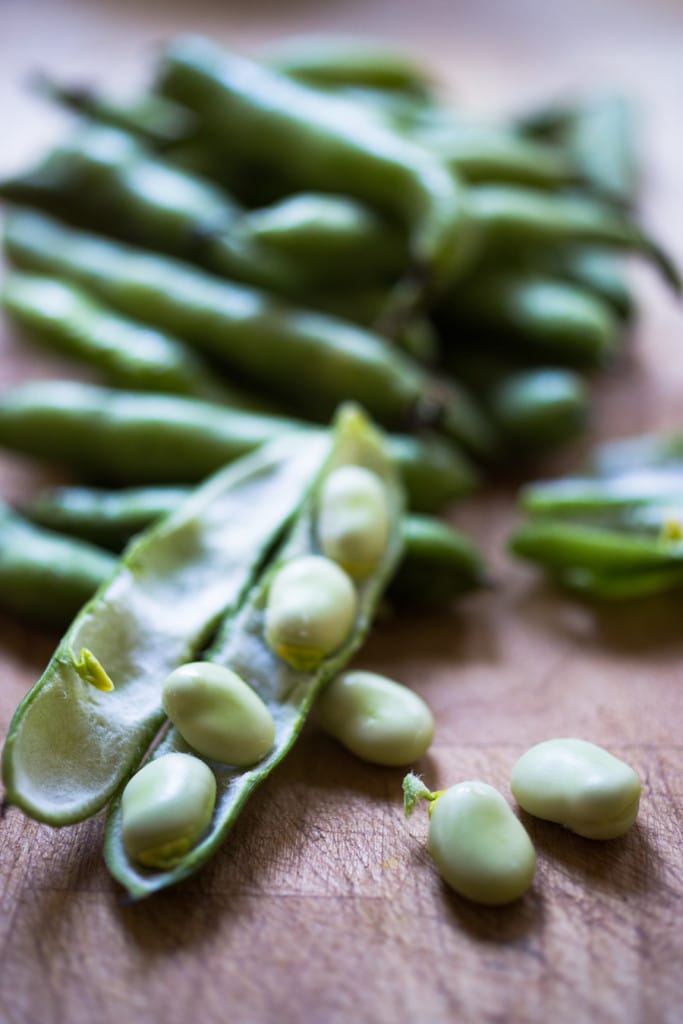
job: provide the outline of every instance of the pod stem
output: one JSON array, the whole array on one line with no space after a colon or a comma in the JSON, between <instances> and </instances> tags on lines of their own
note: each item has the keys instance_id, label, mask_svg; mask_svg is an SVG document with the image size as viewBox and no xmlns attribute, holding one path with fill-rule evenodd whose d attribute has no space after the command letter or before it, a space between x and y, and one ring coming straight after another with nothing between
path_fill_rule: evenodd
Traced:
<instances>
[{"instance_id":1,"label":"pod stem","mask_svg":"<svg viewBox=\"0 0 683 1024\"><path fill-rule=\"evenodd\" d=\"M410 771L404 778L402 785L404 797L404 810L406 817L410 816L421 799L425 799L429 801L430 807L430 814L435 801L442 795L444 790L430 791L423 782L420 777Z\"/></svg>"}]
</instances>

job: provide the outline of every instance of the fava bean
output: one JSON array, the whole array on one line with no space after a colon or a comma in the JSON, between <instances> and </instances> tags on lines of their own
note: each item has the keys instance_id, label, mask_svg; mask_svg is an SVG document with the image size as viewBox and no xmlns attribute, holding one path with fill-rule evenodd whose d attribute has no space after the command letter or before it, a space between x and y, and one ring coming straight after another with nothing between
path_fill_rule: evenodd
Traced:
<instances>
[{"instance_id":1,"label":"fava bean","mask_svg":"<svg viewBox=\"0 0 683 1024\"><path fill-rule=\"evenodd\" d=\"M520 806L530 814L562 825L581 836L593 839L611 839L623 835L636 819L639 807L641 784L637 774L630 766L595 744L577 738L560 738L541 742L522 755L513 768L511 779L512 792Z\"/></svg>"},{"instance_id":2,"label":"fava bean","mask_svg":"<svg viewBox=\"0 0 683 1024\"><path fill-rule=\"evenodd\" d=\"M407 259L405 238L393 223L387 222L369 207L344 195L329 195L322 193L296 193L268 206L246 212L241 225L251 240L292 263L303 279L302 299L315 306L319 287L338 288L391 280L405 267Z\"/></svg>"},{"instance_id":3,"label":"fava bean","mask_svg":"<svg viewBox=\"0 0 683 1024\"><path fill-rule=\"evenodd\" d=\"M430 816L428 848L444 880L459 894L478 903L497 905L508 903L521 897L532 884L535 872L536 855L528 835L500 792L482 781L466 781L432 794L412 773L404 781L406 813L410 813L418 800L424 798L430 801Z\"/></svg>"},{"instance_id":4,"label":"fava bean","mask_svg":"<svg viewBox=\"0 0 683 1024\"><path fill-rule=\"evenodd\" d=\"M315 555L307 555L284 564L277 573L270 587L265 614L266 639L271 649L295 669L310 671L325 657L343 644L350 632L355 618L357 605L356 594L350 577L330 559Z\"/></svg>"},{"instance_id":5,"label":"fava bean","mask_svg":"<svg viewBox=\"0 0 683 1024\"><path fill-rule=\"evenodd\" d=\"M336 562L354 579L361 579L370 574L381 557L387 542L389 530L389 515L386 492L380 479L365 467L347 466L334 471L326 480L321 491L318 513L318 534L321 550L326 556Z\"/></svg>"},{"instance_id":6,"label":"fava bean","mask_svg":"<svg viewBox=\"0 0 683 1024\"><path fill-rule=\"evenodd\" d=\"M170 753L146 764L128 782L121 797L122 817L122 839L129 856L143 866L155 868L170 868L187 854L198 842L209 826L215 805L216 783L210 768L198 758L182 753Z\"/></svg>"},{"instance_id":7,"label":"fava bean","mask_svg":"<svg viewBox=\"0 0 683 1024\"><path fill-rule=\"evenodd\" d=\"M209 759L246 768L260 761L272 748L275 732L273 717L265 704L249 685L229 668L209 662L190 662L178 667L167 678L162 689L162 702L164 710L180 734L195 751Z\"/></svg>"},{"instance_id":8,"label":"fava bean","mask_svg":"<svg viewBox=\"0 0 683 1024\"><path fill-rule=\"evenodd\" d=\"M540 189L556 189L568 186L575 178L571 165L559 148L522 138L507 129L495 126L454 122L426 128L416 133L417 139L441 157L451 169L469 183L493 182L529 186Z\"/></svg>"},{"instance_id":9,"label":"fava bean","mask_svg":"<svg viewBox=\"0 0 683 1024\"><path fill-rule=\"evenodd\" d=\"M336 677L324 690L317 704L317 717L322 728L358 757L371 763L387 766L405 766L424 756L432 741L434 728L433 716L426 703L413 691L390 679L372 672L362 671L351 671Z\"/></svg>"},{"instance_id":10,"label":"fava bean","mask_svg":"<svg viewBox=\"0 0 683 1024\"><path fill-rule=\"evenodd\" d=\"M189 494L191 488L180 486L166 486L107 489L76 485L48 489L41 492L21 509L29 521L57 532L85 540L119 553L132 537L166 515L174 511Z\"/></svg>"}]
</instances>

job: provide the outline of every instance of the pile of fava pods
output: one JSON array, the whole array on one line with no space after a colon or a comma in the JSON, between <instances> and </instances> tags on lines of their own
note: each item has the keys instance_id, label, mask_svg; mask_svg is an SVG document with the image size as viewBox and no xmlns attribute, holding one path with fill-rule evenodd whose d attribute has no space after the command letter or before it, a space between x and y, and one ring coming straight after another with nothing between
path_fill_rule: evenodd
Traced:
<instances>
[{"instance_id":1,"label":"pile of fava pods","mask_svg":"<svg viewBox=\"0 0 683 1024\"><path fill-rule=\"evenodd\" d=\"M163 48L146 92L124 100L41 76L38 90L77 115L70 135L24 171L0 181L7 271L2 281L2 307L29 339L71 359L101 380L29 382L0 393L0 447L69 469L74 484L39 493L18 509L0 505L0 606L11 613L68 629L43 677L15 714L5 748L2 771L8 800L39 820L63 826L109 808L106 848L110 870L137 898L195 872L216 849L250 794L290 748L323 686L320 721L355 753L377 763L410 765L431 742L432 717L415 696L369 673L343 673L384 603L441 609L488 578L476 545L434 514L506 465L525 465L583 430L589 414L586 381L616 354L635 306L623 265L633 255L647 260L679 291L677 269L639 223L635 211L637 173L631 109L621 97L600 96L487 122L448 106L422 67L382 46L332 40L292 41L255 60L228 52L209 40L182 36ZM365 735L357 722L384 701L420 722L420 742ZM147 830L149 800L167 784L197 795L181 825L161 808L156 832ZM241 740L206 735L204 711L232 707ZM596 564L562 565L562 582L596 586ZM558 549L551 539L529 541L522 530L512 545L521 556ZM314 592L316 617L301 640ZM663 566L647 561L648 580Z\"/></svg>"},{"instance_id":2,"label":"pile of fava pods","mask_svg":"<svg viewBox=\"0 0 683 1024\"><path fill-rule=\"evenodd\" d=\"M683 435L678 433L646 435L608 442L596 448L590 473L527 485L520 494L520 505L527 518L510 537L511 553L540 565L554 582L576 595L598 601L622 601L649 597L683 588Z\"/></svg>"},{"instance_id":3,"label":"pile of fava pods","mask_svg":"<svg viewBox=\"0 0 683 1024\"><path fill-rule=\"evenodd\" d=\"M589 414L586 376L610 361L635 307L623 263L633 253L653 262L673 287L680 287L675 267L638 223L634 212L638 174L632 110L621 96L595 96L485 123L447 105L424 68L382 45L330 39L292 40L255 61L231 53L202 38L173 39L159 56L147 91L123 100L87 87L37 78L38 90L77 115L70 135L25 171L0 181L8 271L1 284L3 308L29 337L85 366L101 383L50 381L20 385L0 393L0 447L68 467L85 485L39 495L22 509L2 511L4 546L35 553L9 569L41 578L54 542L25 521L118 551L132 535L175 507L187 487L287 431L310 435L325 427L342 401L354 401L391 434L392 452L402 472L410 510L424 517L472 490L499 466L523 466L583 430ZM394 597L440 605L484 580L480 558L467 537L422 517L405 524L408 560L393 588ZM65 563L79 568L60 583L66 596L33 601L31 585L4 599L6 609L64 624L110 569L111 558L71 547Z\"/></svg>"}]
</instances>

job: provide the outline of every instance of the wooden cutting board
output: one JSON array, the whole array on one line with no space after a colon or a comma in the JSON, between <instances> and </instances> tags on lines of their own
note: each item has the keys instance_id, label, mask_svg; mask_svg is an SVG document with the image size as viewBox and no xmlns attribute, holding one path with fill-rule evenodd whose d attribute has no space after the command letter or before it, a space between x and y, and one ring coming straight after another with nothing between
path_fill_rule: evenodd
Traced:
<instances>
[{"instance_id":1,"label":"wooden cutting board","mask_svg":"<svg viewBox=\"0 0 683 1024\"><path fill-rule=\"evenodd\" d=\"M497 586L444 615L382 624L363 653L362 664L415 686L437 716L437 739L419 768L433 788L467 778L482 778L507 792L510 767L528 745L555 735L575 735L604 744L635 766L645 782L641 816L625 839L598 844L525 817L539 855L538 879L524 900L506 909L480 909L452 895L440 881L425 851L426 815L401 816L401 771L365 767L310 727L293 753L250 803L225 847L199 877L142 905L126 906L101 861L102 820L59 831L37 825L11 809L0 823L0 1020L3 1024L239 1022L378 1022L679 1022L683 1013L681 744L683 601L680 597L603 611L577 605L540 584L535 573L512 562L504 553L504 540L515 519L513 487L498 486L453 510L453 519L472 533L489 555ZM560 10L539 2L481 3L464 12L430 2L305 3L228 5L161 3L0 2L0 108L4 128L0 173L12 168L63 126L60 118L25 92L26 76L37 67L120 86L140 79L158 40L188 27L245 46L303 30L365 32L402 42L433 63L468 110L500 111L571 88L623 85L640 101L647 160L647 218L683 263L680 116L682 19L674 5L581 2ZM595 381L593 440L683 422L683 366L680 311L646 270L637 278L644 311L624 358ZM0 735L4 736L13 710L48 660L57 637L2 619L0 623ZM37 376L68 375L69 369L21 345L5 324L0 349L1 385ZM46 477L28 464L4 456L0 462L0 494L7 499L26 495ZM586 445L558 457L548 472L576 465Z\"/></svg>"}]
</instances>

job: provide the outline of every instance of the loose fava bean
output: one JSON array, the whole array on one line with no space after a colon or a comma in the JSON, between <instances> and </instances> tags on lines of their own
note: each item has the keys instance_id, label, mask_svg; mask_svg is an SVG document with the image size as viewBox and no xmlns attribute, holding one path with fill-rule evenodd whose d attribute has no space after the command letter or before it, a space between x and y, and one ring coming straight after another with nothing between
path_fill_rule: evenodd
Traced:
<instances>
[{"instance_id":1,"label":"loose fava bean","mask_svg":"<svg viewBox=\"0 0 683 1024\"><path fill-rule=\"evenodd\" d=\"M383 676L368 671L350 671L335 678L322 693L317 706L318 719L322 727L357 756L368 762L388 766L402 766L414 762L425 754L433 738L434 722L430 709L418 695L406 687Z\"/></svg>"},{"instance_id":2,"label":"loose fava bean","mask_svg":"<svg viewBox=\"0 0 683 1024\"><path fill-rule=\"evenodd\" d=\"M275 575L270 587L265 615L267 644L285 661L296 670L309 671L343 644L352 630L357 608L357 598L353 583L348 575L331 560L317 555L306 555L284 564Z\"/></svg>"},{"instance_id":3,"label":"loose fava bean","mask_svg":"<svg viewBox=\"0 0 683 1024\"><path fill-rule=\"evenodd\" d=\"M216 786L214 775L205 763L189 754L171 753L148 763L130 779L122 795L122 836L125 847L131 858L148 867L169 868L195 846L210 824L215 802Z\"/></svg>"},{"instance_id":4,"label":"loose fava bean","mask_svg":"<svg viewBox=\"0 0 683 1024\"><path fill-rule=\"evenodd\" d=\"M430 818L428 848L444 880L459 894L478 903L493 905L509 903L521 897L533 882L536 862L535 852L528 835L502 795L492 787L480 781L466 781L439 792L431 793L416 776L409 774L403 782L406 814L410 814L418 800L424 798L430 800Z\"/></svg>"},{"instance_id":5,"label":"loose fava bean","mask_svg":"<svg viewBox=\"0 0 683 1024\"><path fill-rule=\"evenodd\" d=\"M634 822L638 812L641 789L639 777L630 766L595 744L575 738L560 738L541 742L526 752L514 766L511 779L512 791L520 806L530 814L562 825L582 836L593 839L611 839L623 835Z\"/></svg>"},{"instance_id":6,"label":"loose fava bean","mask_svg":"<svg viewBox=\"0 0 683 1024\"><path fill-rule=\"evenodd\" d=\"M384 552L389 536L389 511L386 490L380 478L370 470L360 466L348 465L333 471L324 482L320 497L318 513L318 535L321 548L326 556L339 564L353 579L363 579L371 574Z\"/></svg>"},{"instance_id":7,"label":"loose fava bean","mask_svg":"<svg viewBox=\"0 0 683 1024\"><path fill-rule=\"evenodd\" d=\"M234 672L226 667L208 662L195 662L180 666L169 675L164 684L162 698L164 710L186 742L203 756L212 760L241 767L248 767L262 760L271 749L274 741L275 727L271 713L255 691Z\"/></svg>"}]
</instances>

